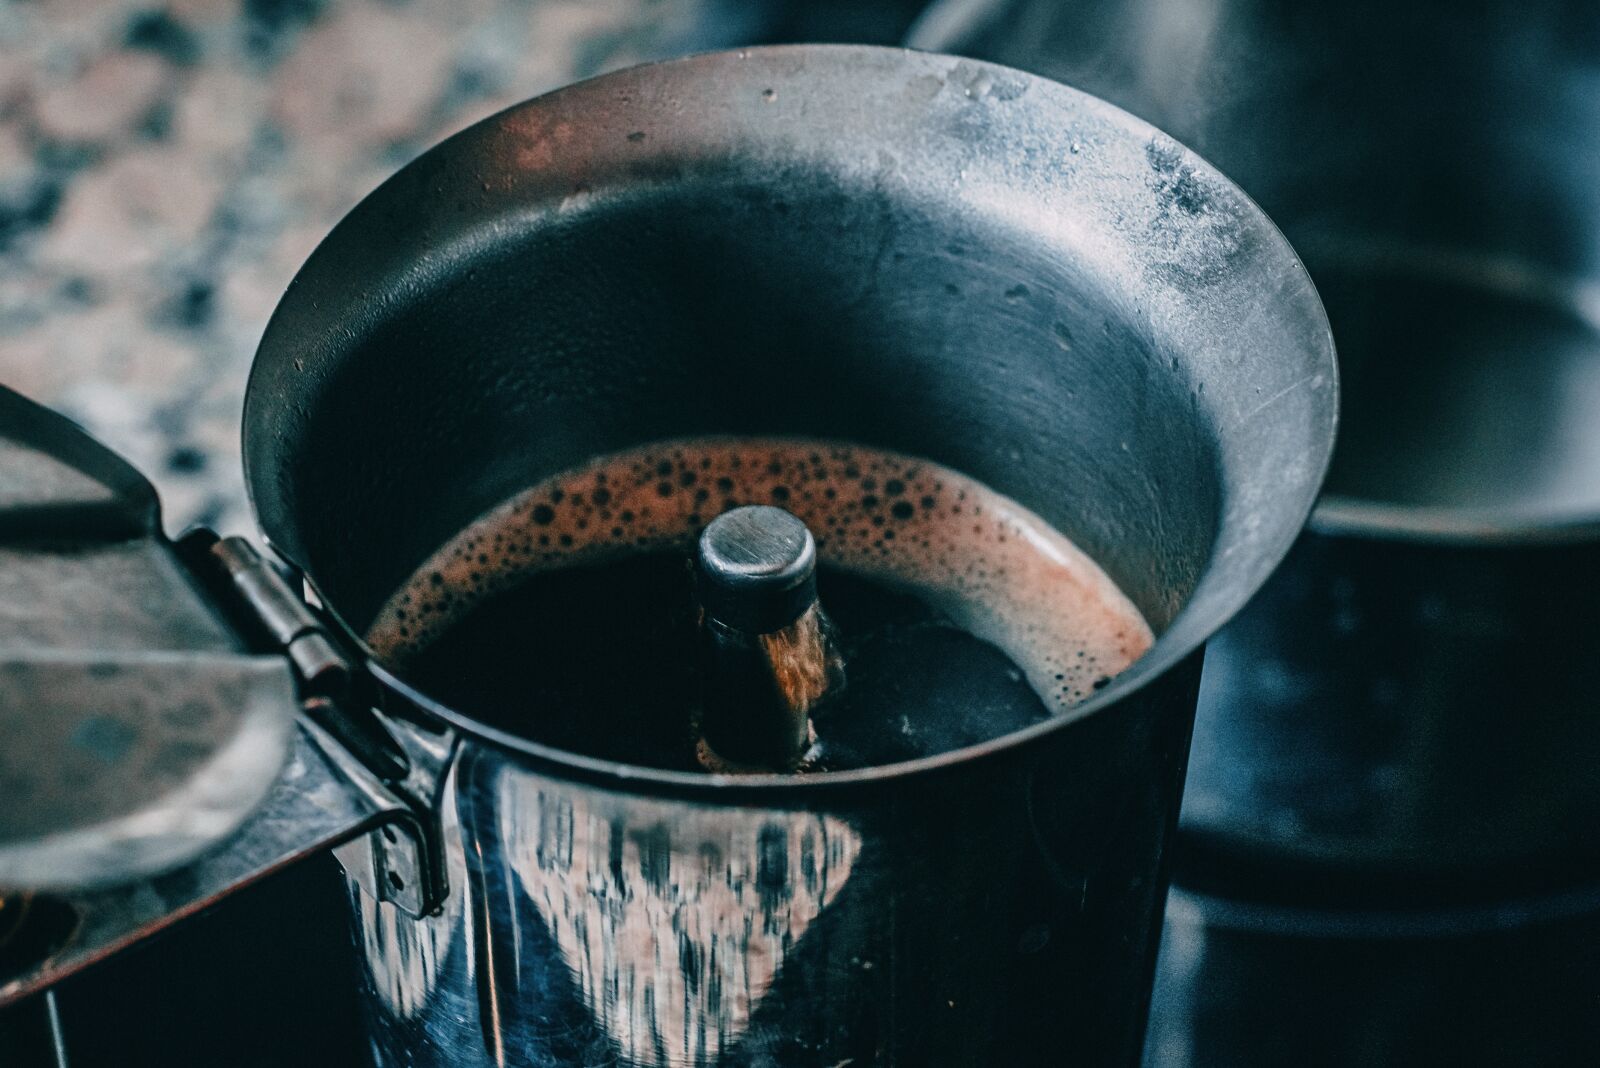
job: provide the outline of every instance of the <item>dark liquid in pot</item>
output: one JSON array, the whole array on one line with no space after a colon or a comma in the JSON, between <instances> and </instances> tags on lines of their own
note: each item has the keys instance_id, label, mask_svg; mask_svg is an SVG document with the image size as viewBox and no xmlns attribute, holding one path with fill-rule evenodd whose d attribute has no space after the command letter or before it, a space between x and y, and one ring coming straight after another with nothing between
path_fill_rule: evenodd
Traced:
<instances>
[{"instance_id":1,"label":"dark liquid in pot","mask_svg":"<svg viewBox=\"0 0 1600 1068\"><path fill-rule=\"evenodd\" d=\"M1043 721L1087 697L1149 647L1151 633L1136 610L1089 560L1034 515L962 475L920 460L823 442L707 440L669 443L607 458L547 480L484 517L435 555L381 612L368 638L426 692L463 712L524 737L584 755L648 766L696 771L694 723L699 695L698 620L689 561L694 536L714 514L741 503L777 503L800 515L819 539L819 598L834 623L849 682L813 714L818 744L808 767L832 770L880 765L961 748Z\"/></svg>"},{"instance_id":2,"label":"dark liquid in pot","mask_svg":"<svg viewBox=\"0 0 1600 1068\"><path fill-rule=\"evenodd\" d=\"M697 771L692 723L700 689L697 673L697 618L692 583L680 555L652 553L542 574L479 605L411 661L410 676L429 693L494 725L569 751L635 764ZM877 765L958 748L1047 719L1051 712L1007 655L951 623L923 600L863 577L824 566L819 576L819 595L835 626L848 671L848 685L822 705L814 719L819 744L808 766L831 769Z\"/></svg>"}]
</instances>

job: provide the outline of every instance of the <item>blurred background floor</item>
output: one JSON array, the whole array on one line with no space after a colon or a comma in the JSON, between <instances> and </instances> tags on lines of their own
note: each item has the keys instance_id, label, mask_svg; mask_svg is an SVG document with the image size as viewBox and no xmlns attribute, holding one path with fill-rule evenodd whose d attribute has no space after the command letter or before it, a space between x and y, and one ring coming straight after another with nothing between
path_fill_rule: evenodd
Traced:
<instances>
[{"instance_id":1,"label":"blurred background floor","mask_svg":"<svg viewBox=\"0 0 1600 1068\"><path fill-rule=\"evenodd\" d=\"M229 533L251 530L238 461L238 418L253 349L279 296L319 240L363 195L424 148L484 116L564 83L648 59L734 44L792 40L897 41L922 3L916 0L172 0L0 0L0 382L67 414L133 461L162 491L169 531L202 521Z\"/></svg>"}]
</instances>

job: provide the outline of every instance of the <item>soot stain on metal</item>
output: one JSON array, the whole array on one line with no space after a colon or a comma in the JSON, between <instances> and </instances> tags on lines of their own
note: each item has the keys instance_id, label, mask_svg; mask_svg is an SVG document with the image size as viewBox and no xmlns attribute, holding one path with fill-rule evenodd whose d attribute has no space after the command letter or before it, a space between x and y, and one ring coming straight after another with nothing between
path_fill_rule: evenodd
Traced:
<instances>
[{"instance_id":1,"label":"soot stain on metal","mask_svg":"<svg viewBox=\"0 0 1600 1068\"><path fill-rule=\"evenodd\" d=\"M1156 137L1146 144L1146 155L1154 172L1152 186L1162 199L1163 207L1170 205L1190 216L1199 215L1208 208L1209 197L1192 164L1185 160L1182 146L1168 138Z\"/></svg>"}]
</instances>

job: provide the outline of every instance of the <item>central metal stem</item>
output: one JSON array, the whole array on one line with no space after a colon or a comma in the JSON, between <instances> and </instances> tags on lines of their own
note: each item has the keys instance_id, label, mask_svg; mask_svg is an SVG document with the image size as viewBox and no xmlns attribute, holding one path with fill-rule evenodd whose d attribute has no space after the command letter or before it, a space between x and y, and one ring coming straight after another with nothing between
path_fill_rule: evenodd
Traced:
<instances>
[{"instance_id":1,"label":"central metal stem","mask_svg":"<svg viewBox=\"0 0 1600 1068\"><path fill-rule=\"evenodd\" d=\"M697 588L701 606L705 688L700 728L703 742L702 760L711 770L792 771L799 766L812 742L810 711L843 682L843 665L831 641L830 626L816 598L816 541L801 520L781 508L747 505L714 518L700 537L697 556Z\"/></svg>"}]
</instances>

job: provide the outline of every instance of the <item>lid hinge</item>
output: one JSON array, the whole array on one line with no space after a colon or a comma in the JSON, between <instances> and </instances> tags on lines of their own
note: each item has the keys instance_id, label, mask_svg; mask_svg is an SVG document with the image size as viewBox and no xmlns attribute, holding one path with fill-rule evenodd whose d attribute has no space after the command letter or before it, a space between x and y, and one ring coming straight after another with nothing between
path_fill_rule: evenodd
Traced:
<instances>
[{"instance_id":1,"label":"lid hinge","mask_svg":"<svg viewBox=\"0 0 1600 1068\"><path fill-rule=\"evenodd\" d=\"M239 537L220 538L207 528L194 528L174 544L191 569L214 594L240 634L262 651L286 655L295 673L304 712L336 737L351 753L384 781L395 782L405 779L410 770L406 754L373 710L371 682L342 651L324 624L289 581L251 542Z\"/></svg>"},{"instance_id":2,"label":"lid hinge","mask_svg":"<svg viewBox=\"0 0 1600 1068\"><path fill-rule=\"evenodd\" d=\"M353 672L352 664L339 651L309 606L249 541L239 537L220 538L207 528L194 528L175 542L177 550L214 591L224 596L237 621L245 624L251 638L287 655L295 669L304 696L340 700L348 694Z\"/></svg>"}]
</instances>

